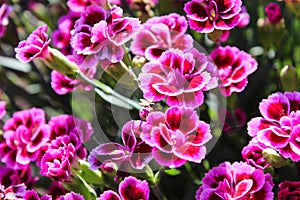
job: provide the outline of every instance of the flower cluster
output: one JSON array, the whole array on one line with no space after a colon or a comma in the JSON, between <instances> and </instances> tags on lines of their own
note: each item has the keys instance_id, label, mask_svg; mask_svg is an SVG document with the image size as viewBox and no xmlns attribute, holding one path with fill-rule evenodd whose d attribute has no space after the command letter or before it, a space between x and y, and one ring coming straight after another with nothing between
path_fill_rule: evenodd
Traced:
<instances>
[{"instance_id":1,"label":"flower cluster","mask_svg":"<svg viewBox=\"0 0 300 200\"><path fill-rule=\"evenodd\" d=\"M286 92L284 93L278 92L271 95L266 99L262 100L259 106L260 112L263 117L256 117L252 119L248 123L248 132L251 137L256 138L258 142L263 144L278 151L284 158L289 158L296 162L300 160L299 144L298 139L300 128L299 124L300 116L299 106L300 104L300 92Z\"/></svg>"},{"instance_id":2,"label":"flower cluster","mask_svg":"<svg viewBox=\"0 0 300 200\"><path fill-rule=\"evenodd\" d=\"M196 200L215 199L255 199L266 200L273 199L274 195L272 191L273 186L274 186L272 178L270 174L264 174L262 170L254 168L247 164L242 162L236 162L232 164L225 162L216 167L212 168L202 179L203 182L201 186L198 190L196 196Z\"/></svg>"},{"instance_id":3,"label":"flower cluster","mask_svg":"<svg viewBox=\"0 0 300 200\"><path fill-rule=\"evenodd\" d=\"M274 49L281 43L277 41L290 26L297 30L299 23L295 20L286 27L285 12L281 7L284 2L297 16L296 1L289 1L265 4L265 17L256 23L250 23L250 17L256 9L246 7L255 3L244 4L241 0L172 0L173 5L169 7L163 0L67 0L63 6L55 1L39 2L32 0L25 9L11 0L12 6L3 1L0 6L0 65L10 67L0 71L5 88L0 90L0 159L5 166L0 165L0 199L43 200L149 200L153 194L159 199L168 199L160 189L173 182L175 186L166 192L170 199L189 199L194 195L196 200L217 199L234 199L238 200L257 199L261 200L282 199L295 199L300 197L299 181L293 182L282 178L275 168L285 167L295 169L300 159L300 92L296 91L299 84L297 67L288 66L281 69L278 65L282 63L296 63L299 46L296 39L286 40L293 48L287 53L286 48ZM77 95L57 96L46 87L47 80L57 95L64 95L83 88L83 95L93 92L100 96L92 97L94 105L73 101ZM14 48L7 47L14 42L5 33L8 22L15 17L19 18L8 28L22 39L37 21L38 27ZM177 187L190 192L192 188L199 188L186 196L176 192ZM256 43L256 33L251 27L255 25L262 39L261 44ZM99 117L100 129L94 131L91 121L96 122L95 117ZM27 76L21 75L23 65L33 69ZM13 48L15 52L15 58L23 63L13 60L13 55L5 56ZM123 120L113 122L112 112ZM41 70L44 65L53 70L48 75L46 70ZM10 94L24 88L26 92L14 95ZM253 106L261 96L269 96ZM197 42L206 47L208 53L201 49ZM90 106L101 113L91 113ZM23 84L33 84L33 87L23 87ZM271 78L275 82L266 87ZM43 80L43 84L36 84L36 80ZM20 101L24 96L30 100ZM290 35L299 35L289 30ZM249 84L254 78L259 81ZM81 117L72 116L72 111ZM12 87L16 81L20 86ZM36 94L44 92L41 98ZM234 41L236 35L242 37ZM240 44L251 45L244 48ZM43 185L51 185L46 190ZM265 78L264 73L272 76ZM26 81L31 77L35 81ZM187 185L188 190L180 186ZM262 116L255 116L259 111ZM21 71L11 73L15 69ZM285 56L291 57L291 62ZM266 90L257 92L262 88Z\"/></svg>"}]
</instances>

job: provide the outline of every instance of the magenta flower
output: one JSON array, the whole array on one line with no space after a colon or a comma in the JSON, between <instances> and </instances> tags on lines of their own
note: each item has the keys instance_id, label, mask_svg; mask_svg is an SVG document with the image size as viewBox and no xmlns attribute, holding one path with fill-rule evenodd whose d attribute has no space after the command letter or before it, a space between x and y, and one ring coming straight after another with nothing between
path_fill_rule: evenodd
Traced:
<instances>
[{"instance_id":1,"label":"magenta flower","mask_svg":"<svg viewBox=\"0 0 300 200\"><path fill-rule=\"evenodd\" d=\"M152 153L151 155L152 148L143 141L140 137L141 132L143 127L145 123L141 121L132 121L134 120L128 122L123 126L122 131L122 138L124 146L117 143L112 142L103 144L99 146L92 150L88 158L89 163L91 163L91 169L97 169L102 166L104 167L110 163L116 163L118 166L118 170L123 170L125 171L130 170L130 166L136 169L141 169L147 165L152 159Z\"/></svg>"},{"instance_id":2,"label":"magenta flower","mask_svg":"<svg viewBox=\"0 0 300 200\"><path fill-rule=\"evenodd\" d=\"M243 158L247 163L248 164L252 166L260 169L264 169L271 165L264 159L263 154L263 150L267 148L267 146L257 141L257 138L253 138L249 143L248 145L243 148L241 153Z\"/></svg>"},{"instance_id":3,"label":"magenta flower","mask_svg":"<svg viewBox=\"0 0 300 200\"><path fill-rule=\"evenodd\" d=\"M76 152L75 145L71 142L71 138L68 136L60 136L55 140L51 142L51 145L47 151L42 158L41 163L41 172L40 170L41 175L48 177L61 182L68 181L71 179L71 166L76 157Z\"/></svg>"},{"instance_id":4,"label":"magenta flower","mask_svg":"<svg viewBox=\"0 0 300 200\"><path fill-rule=\"evenodd\" d=\"M84 197L82 195L72 192L66 194L62 196L61 195L58 199L57 197L57 200L84 200Z\"/></svg>"},{"instance_id":5,"label":"magenta flower","mask_svg":"<svg viewBox=\"0 0 300 200\"><path fill-rule=\"evenodd\" d=\"M164 51L173 48L182 50L183 52L187 52L191 50L193 46L193 40L191 36L185 33L187 29L188 25L186 20L184 17L174 13L168 15L157 17L153 17L147 20L142 26L143 27L138 33L131 44L130 49L135 55L144 56L149 60L158 59Z\"/></svg>"},{"instance_id":6,"label":"magenta flower","mask_svg":"<svg viewBox=\"0 0 300 200\"><path fill-rule=\"evenodd\" d=\"M228 1L222 0L193 0L186 3L184 7L184 10L187 14L188 19L191 29L195 30L202 33L211 33L214 29L225 30L229 30L235 27L239 23L240 17L240 13L242 4L242 0L226 0Z\"/></svg>"},{"instance_id":7,"label":"magenta flower","mask_svg":"<svg viewBox=\"0 0 300 200\"><path fill-rule=\"evenodd\" d=\"M81 16L76 22L74 28L74 33L71 40L71 44L76 54L88 55L93 56L104 63L116 63L120 61L123 57L125 53L122 45L129 41L133 37L135 32L139 29L140 23L138 19L127 17L122 17L123 11L120 7L114 6L109 10L105 10L102 6L92 5L88 6Z\"/></svg>"},{"instance_id":8,"label":"magenta flower","mask_svg":"<svg viewBox=\"0 0 300 200\"><path fill-rule=\"evenodd\" d=\"M224 47L219 46L212 51L210 55L216 65L217 65L220 79L221 81L219 85L221 89L222 94L226 96L230 96L234 92L240 92L244 90L248 82L248 75L252 74L257 68L258 63L255 59L251 57L251 55L235 47L228 46Z\"/></svg>"},{"instance_id":9,"label":"magenta flower","mask_svg":"<svg viewBox=\"0 0 300 200\"><path fill-rule=\"evenodd\" d=\"M80 13L71 12L71 11L65 15L61 16L58 21L58 29L53 31L51 36L53 44L56 48L60 49L62 53L63 53L66 55L71 55L72 53L72 49L70 44L71 36L72 38L71 31L74 27L75 23L76 20L80 18Z\"/></svg>"},{"instance_id":10,"label":"magenta flower","mask_svg":"<svg viewBox=\"0 0 300 200\"><path fill-rule=\"evenodd\" d=\"M267 17L270 22L270 23L274 24L278 24L282 19L281 9L279 5L275 3L271 2L273 3L270 3L266 6L265 11L267 15Z\"/></svg>"},{"instance_id":11,"label":"magenta flower","mask_svg":"<svg viewBox=\"0 0 300 200\"><path fill-rule=\"evenodd\" d=\"M5 110L6 104L6 102L4 101L0 101L0 120L4 117L6 113L6 108Z\"/></svg>"},{"instance_id":12,"label":"magenta flower","mask_svg":"<svg viewBox=\"0 0 300 200\"><path fill-rule=\"evenodd\" d=\"M50 135L50 127L45 124L45 112L41 109L32 108L32 109L20 111L15 113L12 118L6 121L3 128L4 132L3 136L4 140L0 144L0 153L1 161L6 163L8 167L16 168L23 168L30 164L31 161L37 161L39 158L39 150L48 142Z\"/></svg>"},{"instance_id":13,"label":"magenta flower","mask_svg":"<svg viewBox=\"0 0 300 200\"><path fill-rule=\"evenodd\" d=\"M6 189L7 187L16 185L23 184L25 185L27 189L31 188L36 181L37 181L37 177L32 177L32 174L31 169L29 166L23 169L16 170L5 166L0 166L0 182Z\"/></svg>"},{"instance_id":14,"label":"magenta flower","mask_svg":"<svg viewBox=\"0 0 300 200\"><path fill-rule=\"evenodd\" d=\"M21 184L10 186L6 188L2 185L0 183L0 199L7 200L13 199L14 200L23 200L23 197L26 191L26 186L23 184Z\"/></svg>"},{"instance_id":15,"label":"magenta flower","mask_svg":"<svg viewBox=\"0 0 300 200\"><path fill-rule=\"evenodd\" d=\"M11 12L13 11L13 7L8 5L9 4L3 3L0 7L0 39L3 35L4 36L6 30L6 26L7 26L9 22L8 18Z\"/></svg>"},{"instance_id":16,"label":"magenta flower","mask_svg":"<svg viewBox=\"0 0 300 200\"><path fill-rule=\"evenodd\" d=\"M53 198L49 195L46 194L44 195L40 198L38 194L35 190L27 190L24 195L23 199L21 200L52 200Z\"/></svg>"},{"instance_id":17,"label":"magenta flower","mask_svg":"<svg viewBox=\"0 0 300 200\"><path fill-rule=\"evenodd\" d=\"M77 118L71 115L63 114L61 115L55 116L51 118L48 124L51 126L51 139L54 139L59 136L69 135L74 134L79 138L78 141L80 141L79 146L83 143L88 141L91 137L94 131L92 127L91 123L85 120Z\"/></svg>"},{"instance_id":18,"label":"magenta flower","mask_svg":"<svg viewBox=\"0 0 300 200\"><path fill-rule=\"evenodd\" d=\"M203 91L209 90L217 85L217 74L216 67L208 59L204 54L200 53L194 48L191 53L184 53L181 51L172 49L163 53L157 61L150 61L143 66L142 71L139 76L140 86L143 92L145 99L151 102L161 101L167 97L167 104L171 106L174 105L181 105L195 108L201 105L204 99Z\"/></svg>"},{"instance_id":19,"label":"magenta flower","mask_svg":"<svg viewBox=\"0 0 300 200\"><path fill-rule=\"evenodd\" d=\"M300 194L300 183L299 181L295 182L286 180L279 184L279 189L280 189L278 193L278 200L282 200L295 199L295 200L299 198Z\"/></svg>"},{"instance_id":20,"label":"magenta flower","mask_svg":"<svg viewBox=\"0 0 300 200\"><path fill-rule=\"evenodd\" d=\"M261 169L257 169L245 163L241 162L236 162L232 164L228 162L224 162L218 166L213 168L207 173L205 175L202 180L202 184L198 190L196 194L196 200L219 199L251 199L268 200L273 199L274 195L272 191L273 186L274 186L271 174L265 174Z\"/></svg>"},{"instance_id":21,"label":"magenta flower","mask_svg":"<svg viewBox=\"0 0 300 200\"><path fill-rule=\"evenodd\" d=\"M263 117L256 117L252 119L248 122L248 134L252 137L257 138L257 141L264 144L269 147L274 149L285 158L289 158L295 161L300 161L300 145L298 139L300 132L300 113L299 109L300 99L300 92L286 92L284 93L278 92L271 95L266 99L262 100L259 106L260 112Z\"/></svg>"},{"instance_id":22,"label":"magenta flower","mask_svg":"<svg viewBox=\"0 0 300 200\"><path fill-rule=\"evenodd\" d=\"M115 192L110 190L106 191L102 194L100 196L97 200L148 200L149 198L150 191L148 183L145 180L143 181L137 179L134 177L131 176L127 177L120 183L119 188L119 192L120 196Z\"/></svg>"},{"instance_id":23,"label":"magenta flower","mask_svg":"<svg viewBox=\"0 0 300 200\"><path fill-rule=\"evenodd\" d=\"M143 131L141 135L142 139L153 148L152 152L155 159L161 165L175 168L181 166L187 161L199 163L202 161L206 153L206 147L203 145L208 142L212 137L209 125L202 121L200 121L198 115L191 108L172 106L165 113L159 112L153 112L148 115L146 121L147 124L143 126Z\"/></svg>"},{"instance_id":24,"label":"magenta flower","mask_svg":"<svg viewBox=\"0 0 300 200\"><path fill-rule=\"evenodd\" d=\"M49 49L48 48L50 43L50 39L48 39L47 30L48 30L48 26L46 25L42 25L32 32L26 40L20 42L17 48L15 48L16 56L16 58L20 60L22 62L27 63L31 61L36 58L43 58L47 57L49 53Z\"/></svg>"}]
</instances>

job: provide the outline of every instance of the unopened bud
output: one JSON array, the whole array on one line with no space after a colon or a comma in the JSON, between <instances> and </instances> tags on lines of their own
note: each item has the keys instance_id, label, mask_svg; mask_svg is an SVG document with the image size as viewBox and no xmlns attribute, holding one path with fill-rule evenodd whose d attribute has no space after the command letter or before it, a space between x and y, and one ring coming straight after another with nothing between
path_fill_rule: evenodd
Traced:
<instances>
[{"instance_id":1,"label":"unopened bud","mask_svg":"<svg viewBox=\"0 0 300 200\"><path fill-rule=\"evenodd\" d=\"M132 60L132 66L135 67L142 67L147 61L145 57L143 56L135 56Z\"/></svg>"},{"instance_id":2,"label":"unopened bud","mask_svg":"<svg viewBox=\"0 0 300 200\"><path fill-rule=\"evenodd\" d=\"M297 91L298 89L298 75L296 70L295 67L287 65L280 71L280 78L282 89L285 91Z\"/></svg>"},{"instance_id":3,"label":"unopened bud","mask_svg":"<svg viewBox=\"0 0 300 200\"><path fill-rule=\"evenodd\" d=\"M277 168L279 168L283 166L288 165L290 164L288 160L282 157L278 152L271 148L267 148L263 150L262 154L265 160L269 163L274 167Z\"/></svg>"},{"instance_id":4,"label":"unopened bud","mask_svg":"<svg viewBox=\"0 0 300 200\"><path fill-rule=\"evenodd\" d=\"M59 51L60 50L54 49L49 47L47 56L43 57L42 60L49 68L56 70L65 75L71 78L75 79L76 77L76 73L79 69L77 65L73 62L69 60L66 56Z\"/></svg>"}]
</instances>

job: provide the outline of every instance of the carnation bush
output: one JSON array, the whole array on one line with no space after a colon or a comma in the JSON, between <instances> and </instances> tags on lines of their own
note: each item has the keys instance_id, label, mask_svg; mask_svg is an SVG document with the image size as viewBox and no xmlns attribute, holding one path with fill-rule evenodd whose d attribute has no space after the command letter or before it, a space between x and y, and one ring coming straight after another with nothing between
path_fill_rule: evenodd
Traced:
<instances>
[{"instance_id":1,"label":"carnation bush","mask_svg":"<svg viewBox=\"0 0 300 200\"><path fill-rule=\"evenodd\" d=\"M300 96L299 85L300 63L300 0L263 0L259 1L225 0L58 0L41 1L1 0L0 5L0 200L171 200L194 199L198 200L217 199L249 200L300 199L299 183L300 139Z\"/></svg>"}]
</instances>

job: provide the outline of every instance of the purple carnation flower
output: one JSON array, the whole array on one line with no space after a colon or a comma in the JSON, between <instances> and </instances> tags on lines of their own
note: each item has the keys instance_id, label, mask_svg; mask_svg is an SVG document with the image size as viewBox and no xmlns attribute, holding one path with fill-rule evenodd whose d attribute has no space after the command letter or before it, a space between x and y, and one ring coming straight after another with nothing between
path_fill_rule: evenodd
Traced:
<instances>
[{"instance_id":1,"label":"purple carnation flower","mask_svg":"<svg viewBox=\"0 0 300 200\"><path fill-rule=\"evenodd\" d=\"M52 141L51 146L47 151L42 158L41 163L41 175L52 178L55 180L62 181L66 181L70 180L71 176L71 167L72 161L74 161L76 154L76 150L74 146L70 141L70 137L68 136L61 136L56 139L57 140ZM57 145L61 145L63 146L59 146L57 149Z\"/></svg>"},{"instance_id":2,"label":"purple carnation flower","mask_svg":"<svg viewBox=\"0 0 300 200\"><path fill-rule=\"evenodd\" d=\"M3 3L0 7L0 38L4 35L6 30L6 26L7 26L9 22L8 18L10 13L13 11L13 7L8 5L9 4Z\"/></svg>"},{"instance_id":3,"label":"purple carnation flower","mask_svg":"<svg viewBox=\"0 0 300 200\"><path fill-rule=\"evenodd\" d=\"M147 124L143 126L143 131L141 135L142 139L153 148L152 152L155 159L161 165L175 168L181 166L187 161L199 163L202 161L206 153L206 147L203 145L208 142L212 137L209 125L202 121L200 121L198 116L193 109L189 108L173 106L168 109L165 114L161 112L153 112L148 115L146 121Z\"/></svg>"},{"instance_id":4,"label":"purple carnation flower","mask_svg":"<svg viewBox=\"0 0 300 200\"><path fill-rule=\"evenodd\" d=\"M0 120L4 117L6 113L6 108L5 110L6 104L6 102L4 101L0 101Z\"/></svg>"},{"instance_id":5,"label":"purple carnation flower","mask_svg":"<svg viewBox=\"0 0 300 200\"><path fill-rule=\"evenodd\" d=\"M49 49L48 48L51 40L49 39L47 33L48 27L47 25L43 25L39 27L28 36L27 40L21 41L18 46L15 50L16 54L16 58L20 60L22 62L27 63L31 61L36 58L45 58L47 57L49 53Z\"/></svg>"},{"instance_id":6,"label":"purple carnation flower","mask_svg":"<svg viewBox=\"0 0 300 200\"><path fill-rule=\"evenodd\" d=\"M32 108L32 109L20 111L15 113L11 119L7 120L4 126L4 132L3 136L4 140L0 144L0 153L1 161L6 163L8 167L16 168L21 168L25 167L30 164L31 161L37 161L39 158L39 150L49 141L50 133L50 127L45 124L45 114L42 109Z\"/></svg>"},{"instance_id":7,"label":"purple carnation flower","mask_svg":"<svg viewBox=\"0 0 300 200\"><path fill-rule=\"evenodd\" d=\"M183 52L187 52L191 50L193 46L193 40L191 36L185 33L187 29L188 25L186 20L184 17L174 13L168 15L157 17L153 17L147 20L142 26L143 27L138 33L131 44L130 49L135 55L144 56L149 60L158 59L164 51L173 48L182 50Z\"/></svg>"},{"instance_id":8,"label":"purple carnation flower","mask_svg":"<svg viewBox=\"0 0 300 200\"><path fill-rule=\"evenodd\" d=\"M112 142L103 144L93 149L88 158L88 160L91 164L91 169L96 169L102 166L104 167L110 162L118 164L118 170L122 170L126 171L130 169L129 166L133 167L135 169L141 169L152 160L152 153L151 155L152 148L148 145L142 140L141 141L140 135L142 130L142 126L144 126L144 122L140 121L132 121L134 120L128 122L123 126L122 131L122 138L124 146L117 143Z\"/></svg>"},{"instance_id":9,"label":"purple carnation flower","mask_svg":"<svg viewBox=\"0 0 300 200\"><path fill-rule=\"evenodd\" d=\"M140 86L143 92L145 99L151 102L154 102L162 100L167 97L167 104L171 106L174 105L181 105L195 108L199 106L203 103L204 99L203 91L211 89L217 86L217 69L213 63L209 61L208 57L194 49L189 53L184 53L179 50L171 49L164 52L158 60L154 60L147 63L143 66L142 71L139 76Z\"/></svg>"},{"instance_id":10,"label":"purple carnation flower","mask_svg":"<svg viewBox=\"0 0 300 200\"><path fill-rule=\"evenodd\" d=\"M24 195L23 199L21 200L52 200L53 198L49 195L46 194L44 195L40 198L38 194L35 190L27 190Z\"/></svg>"},{"instance_id":11,"label":"purple carnation flower","mask_svg":"<svg viewBox=\"0 0 300 200\"><path fill-rule=\"evenodd\" d=\"M226 96L230 96L234 92L240 92L244 90L248 82L248 75L252 74L257 68L258 63L251 55L245 52L240 50L236 47L227 46L223 47L219 46L210 53L211 57L218 68L219 75L221 82L219 85L221 89L222 94Z\"/></svg>"},{"instance_id":12,"label":"purple carnation flower","mask_svg":"<svg viewBox=\"0 0 300 200\"><path fill-rule=\"evenodd\" d=\"M122 45L124 44L132 38L134 34L140 27L140 23L138 19L127 17L122 17L123 11L120 7L114 6L109 10L105 10L102 6L92 5L87 7L75 24L73 34L71 41L71 44L76 54L89 55L93 56L104 63L116 63L120 61L123 57L125 53Z\"/></svg>"},{"instance_id":13,"label":"purple carnation flower","mask_svg":"<svg viewBox=\"0 0 300 200\"><path fill-rule=\"evenodd\" d=\"M300 101L300 92L286 92L284 93L278 92L273 94L272 94L266 99L262 100L259 106L260 114L261 112L262 117L256 117L252 119L248 122L248 132L251 137L257 138L258 142L262 143L268 147L272 148L279 152L284 158L289 158L296 162L300 160L300 145L298 139L300 132L300 113L299 109Z\"/></svg>"},{"instance_id":14,"label":"purple carnation flower","mask_svg":"<svg viewBox=\"0 0 300 200\"><path fill-rule=\"evenodd\" d=\"M124 179L119 185L119 192L120 196L115 192L110 190L106 191L102 194L100 196L97 200L148 200L149 198L150 191L148 183L145 180L143 181L136 179L135 177L129 176Z\"/></svg>"},{"instance_id":15,"label":"purple carnation flower","mask_svg":"<svg viewBox=\"0 0 300 200\"><path fill-rule=\"evenodd\" d=\"M214 29L225 30L229 30L235 27L239 23L240 17L240 13L242 4L242 0L193 0L186 3L184 7L184 10L187 14L188 19L191 29L195 30L202 33L211 33Z\"/></svg>"},{"instance_id":16,"label":"purple carnation flower","mask_svg":"<svg viewBox=\"0 0 300 200\"><path fill-rule=\"evenodd\" d=\"M202 180L202 185L198 190L196 194L196 200L219 199L241 199L246 200L251 199L268 200L273 199L274 195L272 191L273 186L274 186L271 174L265 174L261 169L257 169L245 163L241 162L236 162L232 164L225 162L216 167L212 168L208 173L206 173Z\"/></svg>"}]
</instances>

